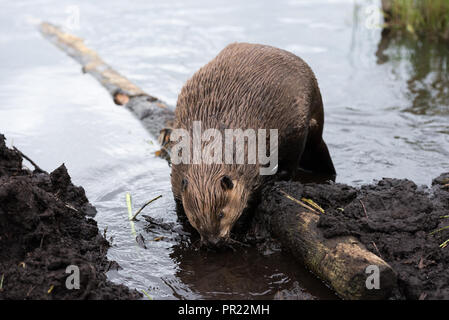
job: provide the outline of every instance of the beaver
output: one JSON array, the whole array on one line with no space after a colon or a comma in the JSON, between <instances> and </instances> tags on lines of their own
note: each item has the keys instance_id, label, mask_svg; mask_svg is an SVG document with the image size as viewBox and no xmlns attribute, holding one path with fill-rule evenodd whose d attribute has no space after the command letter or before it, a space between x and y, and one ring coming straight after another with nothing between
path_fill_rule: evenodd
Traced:
<instances>
[{"instance_id":1,"label":"beaver","mask_svg":"<svg viewBox=\"0 0 449 320\"><path fill-rule=\"evenodd\" d=\"M212 60L200 69L185 83L178 97L173 128L185 130L192 135L195 122L200 122L203 129L211 128L223 132L228 129L277 129L276 150L278 154L278 166L271 171L277 175L261 175L259 169L267 166L258 160L254 163L225 163L221 162L172 163L171 176L172 191L176 202L186 215L190 224L200 233L202 245L217 246L232 241L230 234L233 227L254 196L266 182L282 173L284 178L294 177L299 167L306 170L335 177L336 173L327 146L322 138L324 119L322 98L316 78L310 67L300 58L290 52L266 45L243 43L234 43L227 46ZM210 140L206 139L200 143L202 150L207 147ZM245 142L244 153L248 156L248 138ZM233 148L234 159L240 152Z\"/></svg>"}]
</instances>

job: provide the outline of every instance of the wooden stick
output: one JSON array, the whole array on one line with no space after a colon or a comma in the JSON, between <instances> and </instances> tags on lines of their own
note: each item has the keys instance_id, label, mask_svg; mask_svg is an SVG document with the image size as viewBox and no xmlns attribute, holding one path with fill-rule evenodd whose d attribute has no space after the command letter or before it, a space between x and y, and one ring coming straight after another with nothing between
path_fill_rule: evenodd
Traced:
<instances>
[{"instance_id":1,"label":"wooden stick","mask_svg":"<svg viewBox=\"0 0 449 320\"><path fill-rule=\"evenodd\" d=\"M131 219L133 221L135 221L137 216L138 216L145 207L156 200L162 197L162 195L160 195L151 200L145 203L134 215Z\"/></svg>"},{"instance_id":2,"label":"wooden stick","mask_svg":"<svg viewBox=\"0 0 449 320\"><path fill-rule=\"evenodd\" d=\"M307 209L313 212L318 215L320 214L316 211L316 210L299 200L293 197L284 191L283 190L279 190L280 192L284 194L284 196L290 200L294 201L295 202L300 205L306 209Z\"/></svg>"},{"instance_id":3,"label":"wooden stick","mask_svg":"<svg viewBox=\"0 0 449 320\"><path fill-rule=\"evenodd\" d=\"M361 204L366 218L369 219L367 213L366 208L364 204L360 198L359 200L360 204Z\"/></svg>"},{"instance_id":4,"label":"wooden stick","mask_svg":"<svg viewBox=\"0 0 449 320\"><path fill-rule=\"evenodd\" d=\"M23 158L27 160L34 166L36 171L40 173L46 173L46 171L45 171L38 166L35 162L28 157L22 152L14 146L13 145L13 149L21 155L22 157Z\"/></svg>"}]
</instances>

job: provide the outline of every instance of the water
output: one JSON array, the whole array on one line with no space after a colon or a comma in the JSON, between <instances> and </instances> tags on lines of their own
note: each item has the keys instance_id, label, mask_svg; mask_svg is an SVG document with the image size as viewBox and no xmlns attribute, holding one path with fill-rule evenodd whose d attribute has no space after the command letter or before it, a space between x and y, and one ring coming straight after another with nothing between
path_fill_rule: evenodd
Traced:
<instances>
[{"instance_id":1,"label":"water","mask_svg":"<svg viewBox=\"0 0 449 320\"><path fill-rule=\"evenodd\" d=\"M420 184L429 184L432 178L449 169L449 99L448 46L407 39L389 41L381 38L380 29L374 27L378 17L372 9L379 6L378 1L328 0L233 1L134 1L128 5L122 2L81 2L43 0L2 3L0 46L0 131L6 135L8 144L14 144L48 172L65 163L75 183L84 186L90 200L98 209L97 221L101 230L107 227L107 237L113 237L113 246L108 252L109 257L119 262L123 269L109 272L109 279L147 292L156 299L203 298L273 298L280 290L302 298L334 298L331 292L286 255L278 252L263 256L250 249L236 253L212 254L186 249L162 229L145 233L143 220L136 223L136 228L147 240L147 251L135 245L127 218L125 192L131 192L135 209L158 194L164 196L145 209L145 213L168 222L176 221L169 180L169 169L165 161L155 157L156 143L128 111L114 104L104 89L89 76L80 73L80 66L41 37L35 28L38 21L44 20L74 28L71 32L80 36L110 64L146 91L173 105L184 82L230 42L243 41L268 44L292 51L306 60L315 72L321 88L326 112L325 136L337 170L339 182L357 185L385 177L408 178ZM150 241L158 236L167 236L162 241ZM74 23L79 9L79 28Z\"/></svg>"}]
</instances>

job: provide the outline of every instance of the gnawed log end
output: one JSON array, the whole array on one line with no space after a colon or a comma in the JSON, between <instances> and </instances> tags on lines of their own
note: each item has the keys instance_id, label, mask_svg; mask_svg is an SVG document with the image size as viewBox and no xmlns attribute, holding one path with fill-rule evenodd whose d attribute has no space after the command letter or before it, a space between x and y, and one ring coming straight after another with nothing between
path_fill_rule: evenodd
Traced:
<instances>
[{"instance_id":1,"label":"gnawed log end","mask_svg":"<svg viewBox=\"0 0 449 320\"><path fill-rule=\"evenodd\" d=\"M124 105L128 103L130 99L128 95L123 93L116 93L115 95L114 93L113 99L114 103L118 105Z\"/></svg>"}]
</instances>

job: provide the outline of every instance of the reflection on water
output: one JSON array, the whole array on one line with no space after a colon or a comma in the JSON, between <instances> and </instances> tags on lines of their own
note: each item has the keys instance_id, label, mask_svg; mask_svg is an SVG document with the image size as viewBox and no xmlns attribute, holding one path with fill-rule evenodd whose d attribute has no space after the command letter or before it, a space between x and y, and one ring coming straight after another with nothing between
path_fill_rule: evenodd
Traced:
<instances>
[{"instance_id":1,"label":"reflection on water","mask_svg":"<svg viewBox=\"0 0 449 320\"><path fill-rule=\"evenodd\" d=\"M377 55L379 64L390 63L395 70L407 70L406 79L400 79L406 81L408 90L407 97L411 101L411 105L402 110L418 115L449 115L449 47L447 43L434 41L426 39L418 39L412 36L404 35L400 37L389 34L385 34L379 44Z\"/></svg>"},{"instance_id":2,"label":"reflection on water","mask_svg":"<svg viewBox=\"0 0 449 320\"><path fill-rule=\"evenodd\" d=\"M191 246L175 245L171 256L178 267L176 274L177 278L187 285L191 292L200 293L203 298L210 299L271 299L275 298L314 299L336 299L337 297L317 279L310 277L310 273L303 267L296 263L292 263L291 257L278 251L274 251L268 256L264 256L255 248L239 248L234 251L212 252L196 249ZM174 294L182 294L182 290L176 287L176 282L172 288ZM300 284L299 291L297 286L298 282Z\"/></svg>"},{"instance_id":3,"label":"reflection on water","mask_svg":"<svg viewBox=\"0 0 449 320\"><path fill-rule=\"evenodd\" d=\"M432 178L449 168L449 108L447 48L441 45L407 39L382 38L380 29L373 27L373 9L379 6L379 0L290 0L268 1L252 0L188 1L177 0L157 1L136 0L130 5L117 2L83 0L75 2L80 11L80 29L75 31L111 65L149 93L174 105L182 85L198 68L206 63L230 42L243 41L268 44L289 50L305 59L315 72L323 95L326 118L324 134L338 172L337 181L357 185L384 177L409 178L420 184L429 184ZM70 0L20 0L2 4L0 27L7 32L0 34L0 66L2 74L0 78L0 132L44 169L50 171L65 162L75 183L85 187L88 197L98 209L97 221L101 230L107 228L107 237L113 237L113 245L107 254L123 268L109 271L109 279L146 291L155 299L204 298L334 298L328 289L304 270L289 255L276 252L264 256L255 249L241 249L236 252L215 254L184 247L172 233L163 229L146 230L146 220L136 222L136 230L145 238L147 249L140 248L133 239L127 217L125 194L128 190L133 196L134 209L158 195L164 196L146 208L144 214L179 227L177 223L167 164L153 155L157 148L154 140L127 110L115 106L106 92L91 77L81 74L79 65L41 38L36 31L36 21L45 19L63 25L67 18L66 8L75 4ZM163 235L163 240L153 241Z\"/></svg>"}]
</instances>

